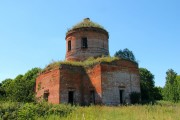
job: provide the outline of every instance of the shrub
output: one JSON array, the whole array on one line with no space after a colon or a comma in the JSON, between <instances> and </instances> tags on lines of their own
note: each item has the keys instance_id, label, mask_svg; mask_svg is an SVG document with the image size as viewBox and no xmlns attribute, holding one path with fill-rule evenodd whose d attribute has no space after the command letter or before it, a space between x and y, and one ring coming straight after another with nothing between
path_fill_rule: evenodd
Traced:
<instances>
[{"instance_id":1,"label":"shrub","mask_svg":"<svg viewBox=\"0 0 180 120\"><path fill-rule=\"evenodd\" d=\"M130 99L132 104L135 104L140 102L140 93L136 92L132 92L130 95Z\"/></svg>"},{"instance_id":2,"label":"shrub","mask_svg":"<svg viewBox=\"0 0 180 120\"><path fill-rule=\"evenodd\" d=\"M32 103L27 103L23 105L24 106L20 108L18 112L18 120L30 120L35 119L37 109L39 108L35 107L37 106Z\"/></svg>"},{"instance_id":3,"label":"shrub","mask_svg":"<svg viewBox=\"0 0 180 120\"><path fill-rule=\"evenodd\" d=\"M74 106L61 104L62 105L53 105L53 107L52 107L48 110L48 114L51 115L59 115L61 117L67 117L67 115L68 115L76 108Z\"/></svg>"},{"instance_id":4,"label":"shrub","mask_svg":"<svg viewBox=\"0 0 180 120\"><path fill-rule=\"evenodd\" d=\"M32 103L27 103L9 102L1 102L0 100L0 120L2 119L5 120L32 120L36 119L40 117L47 118L49 116L53 116L66 117L75 110L76 107L68 105L63 104L59 104L55 105L47 103L48 102Z\"/></svg>"},{"instance_id":5,"label":"shrub","mask_svg":"<svg viewBox=\"0 0 180 120\"><path fill-rule=\"evenodd\" d=\"M10 102L0 101L0 119L7 120L12 120L17 119L18 115L18 110L21 106L23 104L16 102Z\"/></svg>"}]
</instances>

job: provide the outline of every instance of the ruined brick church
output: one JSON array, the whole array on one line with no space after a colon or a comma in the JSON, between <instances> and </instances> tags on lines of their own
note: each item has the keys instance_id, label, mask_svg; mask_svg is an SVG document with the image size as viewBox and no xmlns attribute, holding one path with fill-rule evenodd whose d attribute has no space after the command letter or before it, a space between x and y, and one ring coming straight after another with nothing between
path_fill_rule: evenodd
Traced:
<instances>
[{"instance_id":1,"label":"ruined brick church","mask_svg":"<svg viewBox=\"0 0 180 120\"><path fill-rule=\"evenodd\" d=\"M123 59L119 59L111 62L100 62L92 66L86 67L79 66L75 66L68 64L62 64L55 68L44 72L38 75L36 82L36 98L40 99L44 99L51 103L55 104L66 103L84 105L94 104L117 105L125 103L130 103L130 93L135 92L140 92L140 81L139 75L138 64L132 61ZM82 61L82 62L90 57L94 57L95 58L109 55L109 35L107 31L100 25L91 21L88 17L81 22L70 29L66 34L66 61Z\"/></svg>"}]
</instances>

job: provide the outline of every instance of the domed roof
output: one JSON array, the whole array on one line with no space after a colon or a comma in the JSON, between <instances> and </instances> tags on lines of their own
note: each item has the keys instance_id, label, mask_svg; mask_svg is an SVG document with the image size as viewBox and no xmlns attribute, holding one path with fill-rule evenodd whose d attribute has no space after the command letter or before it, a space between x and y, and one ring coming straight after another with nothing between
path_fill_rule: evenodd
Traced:
<instances>
[{"instance_id":1,"label":"domed roof","mask_svg":"<svg viewBox=\"0 0 180 120\"><path fill-rule=\"evenodd\" d=\"M95 28L100 29L108 33L104 28L104 27L96 23L91 21L89 18L85 18L83 21L75 25L70 29L67 31L67 35L68 33L69 32L77 29L86 28Z\"/></svg>"},{"instance_id":2,"label":"domed roof","mask_svg":"<svg viewBox=\"0 0 180 120\"><path fill-rule=\"evenodd\" d=\"M73 29L84 27L95 27L99 28L104 29L102 26L96 23L92 22L89 18L85 18L82 22L79 23L74 26L73 26L72 30Z\"/></svg>"}]
</instances>

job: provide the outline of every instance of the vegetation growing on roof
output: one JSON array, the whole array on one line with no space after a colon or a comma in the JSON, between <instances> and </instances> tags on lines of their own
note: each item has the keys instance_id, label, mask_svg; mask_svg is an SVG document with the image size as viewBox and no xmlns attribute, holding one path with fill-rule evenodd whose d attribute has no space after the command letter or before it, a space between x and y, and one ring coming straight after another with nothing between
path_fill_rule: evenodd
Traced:
<instances>
[{"instance_id":1,"label":"vegetation growing on roof","mask_svg":"<svg viewBox=\"0 0 180 120\"><path fill-rule=\"evenodd\" d=\"M75 27L74 25L72 29L74 29L84 27L95 27L103 29L105 28L100 25L91 21L86 21L88 22L81 22L75 25Z\"/></svg>"},{"instance_id":2,"label":"vegetation growing on roof","mask_svg":"<svg viewBox=\"0 0 180 120\"><path fill-rule=\"evenodd\" d=\"M89 18L85 18L84 21L81 22L75 25L70 29L69 28L68 33L71 29L72 30L85 27L91 27L98 28L102 29L106 31L103 26L99 25L98 23L92 22Z\"/></svg>"},{"instance_id":3,"label":"vegetation growing on roof","mask_svg":"<svg viewBox=\"0 0 180 120\"><path fill-rule=\"evenodd\" d=\"M91 57L88 59L82 62L72 61L53 61L42 70L41 72L43 72L58 68L59 66L63 64L67 65L78 66L85 67L89 67L97 64L100 63L104 62L109 63L111 62L120 59L117 57L112 57L108 56L110 57L103 57L95 58Z\"/></svg>"}]
</instances>

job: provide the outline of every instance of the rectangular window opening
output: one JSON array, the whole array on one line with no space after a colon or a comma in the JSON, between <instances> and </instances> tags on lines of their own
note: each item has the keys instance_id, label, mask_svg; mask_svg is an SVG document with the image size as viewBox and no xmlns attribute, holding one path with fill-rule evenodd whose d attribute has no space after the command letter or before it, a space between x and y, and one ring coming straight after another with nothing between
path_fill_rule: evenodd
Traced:
<instances>
[{"instance_id":1,"label":"rectangular window opening","mask_svg":"<svg viewBox=\"0 0 180 120\"><path fill-rule=\"evenodd\" d=\"M88 48L87 39L85 36L83 39L82 37L82 48Z\"/></svg>"},{"instance_id":2,"label":"rectangular window opening","mask_svg":"<svg viewBox=\"0 0 180 120\"><path fill-rule=\"evenodd\" d=\"M48 100L49 93L44 93L44 97L43 95L45 101L49 101Z\"/></svg>"},{"instance_id":3,"label":"rectangular window opening","mask_svg":"<svg viewBox=\"0 0 180 120\"><path fill-rule=\"evenodd\" d=\"M72 50L71 49L71 41L68 41L68 51Z\"/></svg>"}]
</instances>

